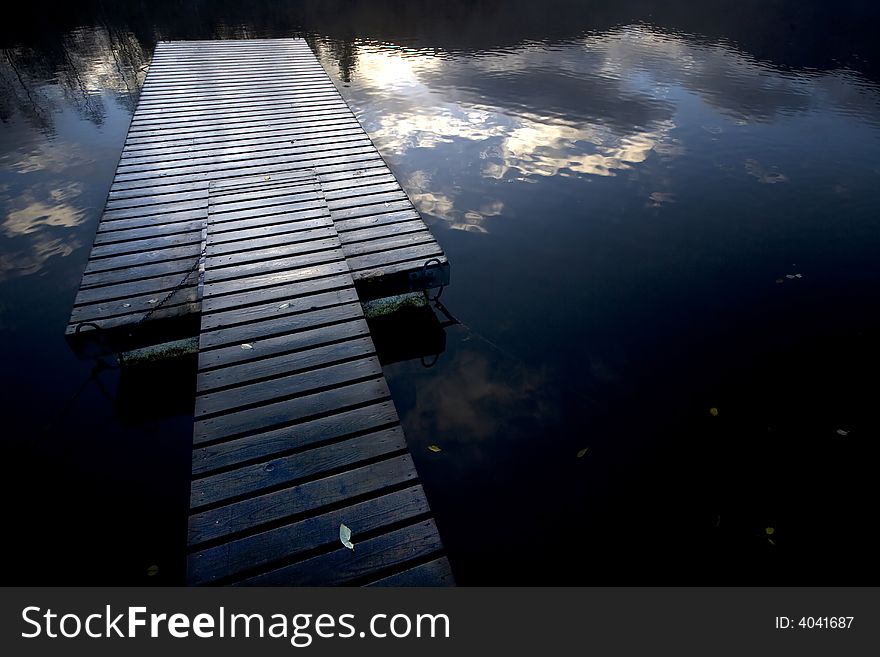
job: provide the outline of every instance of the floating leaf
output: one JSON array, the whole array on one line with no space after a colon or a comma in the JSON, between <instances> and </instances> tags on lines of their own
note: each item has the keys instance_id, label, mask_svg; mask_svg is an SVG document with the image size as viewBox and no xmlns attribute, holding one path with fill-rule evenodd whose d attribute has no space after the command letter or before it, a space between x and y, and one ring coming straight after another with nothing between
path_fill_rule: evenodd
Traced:
<instances>
[{"instance_id":1,"label":"floating leaf","mask_svg":"<svg viewBox=\"0 0 880 657\"><path fill-rule=\"evenodd\" d=\"M279 311L280 310L283 310L288 308L290 307L290 303L288 302L286 302L278 306Z\"/></svg>"},{"instance_id":2,"label":"floating leaf","mask_svg":"<svg viewBox=\"0 0 880 657\"><path fill-rule=\"evenodd\" d=\"M431 452L438 453L442 451L440 447L436 445L429 445L428 448Z\"/></svg>"},{"instance_id":3,"label":"floating leaf","mask_svg":"<svg viewBox=\"0 0 880 657\"><path fill-rule=\"evenodd\" d=\"M835 431L837 432L836 433L841 436L847 436L850 432L849 430L839 429Z\"/></svg>"},{"instance_id":4,"label":"floating leaf","mask_svg":"<svg viewBox=\"0 0 880 657\"><path fill-rule=\"evenodd\" d=\"M786 277L788 279L794 279L796 276L792 274L787 274Z\"/></svg>"},{"instance_id":5,"label":"floating leaf","mask_svg":"<svg viewBox=\"0 0 880 657\"><path fill-rule=\"evenodd\" d=\"M804 277L803 276L802 274L798 273L799 274L795 274L795 278L796 278L800 279Z\"/></svg>"},{"instance_id":6,"label":"floating leaf","mask_svg":"<svg viewBox=\"0 0 880 657\"><path fill-rule=\"evenodd\" d=\"M353 551L354 549L354 545L351 541L352 532L349 527L342 523L339 529L339 537L342 544L347 548Z\"/></svg>"},{"instance_id":7,"label":"floating leaf","mask_svg":"<svg viewBox=\"0 0 880 657\"><path fill-rule=\"evenodd\" d=\"M772 539L768 537L768 541L770 544L775 546L777 544Z\"/></svg>"},{"instance_id":8,"label":"floating leaf","mask_svg":"<svg viewBox=\"0 0 880 657\"><path fill-rule=\"evenodd\" d=\"M773 535L775 532L775 528L773 527L767 527L766 526L765 531L768 536L770 535Z\"/></svg>"},{"instance_id":9,"label":"floating leaf","mask_svg":"<svg viewBox=\"0 0 880 657\"><path fill-rule=\"evenodd\" d=\"M780 278L779 278L774 281L778 284L780 284L784 283L784 279Z\"/></svg>"},{"instance_id":10,"label":"floating leaf","mask_svg":"<svg viewBox=\"0 0 880 657\"><path fill-rule=\"evenodd\" d=\"M241 344L241 346L242 349L247 350L253 349L253 345L249 343L245 343Z\"/></svg>"},{"instance_id":11,"label":"floating leaf","mask_svg":"<svg viewBox=\"0 0 880 657\"><path fill-rule=\"evenodd\" d=\"M147 576L152 577L156 576L158 574L159 570L158 566L154 564L154 565L149 566L147 570Z\"/></svg>"},{"instance_id":12,"label":"floating leaf","mask_svg":"<svg viewBox=\"0 0 880 657\"><path fill-rule=\"evenodd\" d=\"M719 412L717 408L718 407L711 407L709 411L710 415L714 416L712 417L718 416Z\"/></svg>"},{"instance_id":13,"label":"floating leaf","mask_svg":"<svg viewBox=\"0 0 880 657\"><path fill-rule=\"evenodd\" d=\"M582 458L585 456L589 449L590 448L586 447L577 452L576 457L578 458Z\"/></svg>"}]
</instances>

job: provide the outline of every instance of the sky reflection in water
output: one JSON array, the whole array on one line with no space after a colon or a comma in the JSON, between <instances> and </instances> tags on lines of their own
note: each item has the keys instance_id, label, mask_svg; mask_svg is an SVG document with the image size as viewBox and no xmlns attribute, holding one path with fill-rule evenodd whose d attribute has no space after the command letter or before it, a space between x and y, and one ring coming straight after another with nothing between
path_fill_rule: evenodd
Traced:
<instances>
[{"instance_id":1,"label":"sky reflection in water","mask_svg":"<svg viewBox=\"0 0 880 657\"><path fill-rule=\"evenodd\" d=\"M873 78L850 68L770 63L719 39L624 21L558 38L515 37L489 47L460 42L452 24L444 36L409 36L405 29L346 38L344 20L303 31L453 262L452 283L441 299L461 324L447 329L446 348L430 369L417 360L387 365L386 375L460 583L670 583L793 582L816 555L848 552L850 576L866 563L863 530L877 422L873 417L879 306L880 94ZM3 405L12 457L41 464L55 492L90 482L69 504L91 509L114 490L117 518L145 518L122 532L101 518L67 522L91 541L69 558L85 564L102 581L140 581L147 566L160 561L165 582L180 581L187 492L188 399L173 407L154 389L129 385L114 372L102 373L113 403L93 389L67 403L90 369L70 356L61 337L153 45L139 28L97 25L65 31L56 50L11 46L0 61L0 203L0 356L6 364ZM212 33L158 25L150 34L165 37L280 36L299 32L221 16ZM70 565L32 564L26 570L62 580ZM61 408L66 437L43 427ZM94 548L111 545L120 555L105 563ZM841 443L839 427L865 438ZM766 542L765 527L778 528L774 547ZM28 507L13 519L27 528ZM829 570L816 576L839 584ZM846 537L827 527L847 525Z\"/></svg>"}]
</instances>

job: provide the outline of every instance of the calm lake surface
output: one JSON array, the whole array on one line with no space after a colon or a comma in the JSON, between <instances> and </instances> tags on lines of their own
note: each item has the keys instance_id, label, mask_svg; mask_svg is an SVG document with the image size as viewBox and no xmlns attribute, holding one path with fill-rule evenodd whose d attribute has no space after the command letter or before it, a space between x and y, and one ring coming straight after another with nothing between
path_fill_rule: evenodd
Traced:
<instances>
[{"instance_id":1,"label":"calm lake surface","mask_svg":"<svg viewBox=\"0 0 880 657\"><path fill-rule=\"evenodd\" d=\"M0 221L0 340L7 583L176 584L183 581L195 363L137 378L75 359L62 335L154 45L160 39L305 36L444 248L452 265L452 281L441 301L459 323L446 328L443 353L387 365L386 374L459 584L876 584L876 475L880 421L880 53L877 11L870 2L559 2L166 2L33 4L29 15L0 27Z\"/></svg>"}]
</instances>

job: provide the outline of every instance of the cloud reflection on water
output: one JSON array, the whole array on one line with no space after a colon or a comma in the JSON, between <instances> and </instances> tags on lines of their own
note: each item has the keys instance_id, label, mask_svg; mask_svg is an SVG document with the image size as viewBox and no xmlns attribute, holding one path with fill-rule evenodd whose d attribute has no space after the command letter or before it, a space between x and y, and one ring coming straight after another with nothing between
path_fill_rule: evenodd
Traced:
<instances>
[{"instance_id":1,"label":"cloud reflection on water","mask_svg":"<svg viewBox=\"0 0 880 657\"><path fill-rule=\"evenodd\" d=\"M391 162L414 161L413 150L440 149L433 162L459 158L465 166L461 173L499 181L534 182L542 178L575 177L612 177L628 171L640 172L653 156L667 161L687 154L689 147L705 152L704 143L726 132L810 112L816 108L874 120L879 105L876 90L854 75L840 75L838 71L794 73L776 70L722 43L710 44L672 34L663 34L645 26L630 26L556 45L534 44L473 57L440 56L438 52L413 50L382 43L355 41L346 75L352 86L352 103L380 150ZM493 198L475 200L462 192L467 183L422 166L417 172L402 172L410 184L405 187L421 211L453 227L478 232L492 232L485 218L501 212L481 212L480 205L504 204ZM695 110L711 121L704 129L712 137L689 135ZM783 177L764 173L759 180L779 182ZM325 62L332 65L326 44L320 45ZM754 175L755 167L745 164L745 170Z\"/></svg>"}]
</instances>

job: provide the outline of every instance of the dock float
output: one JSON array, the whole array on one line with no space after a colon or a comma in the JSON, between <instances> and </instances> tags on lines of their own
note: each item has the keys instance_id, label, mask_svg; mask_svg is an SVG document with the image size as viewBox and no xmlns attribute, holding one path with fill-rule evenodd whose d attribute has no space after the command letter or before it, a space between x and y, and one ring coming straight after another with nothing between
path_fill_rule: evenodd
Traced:
<instances>
[{"instance_id":1,"label":"dock float","mask_svg":"<svg viewBox=\"0 0 880 657\"><path fill-rule=\"evenodd\" d=\"M188 522L187 583L194 585L453 585L452 573L387 386L361 303L366 300L442 286L449 281L449 263L415 209L303 39L166 43L157 45L67 329L70 344L82 354L113 353L198 335L198 371L194 419L191 498ZM351 530L352 551L339 539L342 524Z\"/></svg>"},{"instance_id":2,"label":"dock float","mask_svg":"<svg viewBox=\"0 0 880 657\"><path fill-rule=\"evenodd\" d=\"M161 42L157 46L142 89L66 331L71 347L86 355L118 352L197 335L201 306L198 264L207 214L208 186L215 181L312 169L318 177L361 301L442 286L449 282L448 260L369 138L304 39L262 40ZM271 239L270 229L261 238Z\"/></svg>"}]
</instances>

